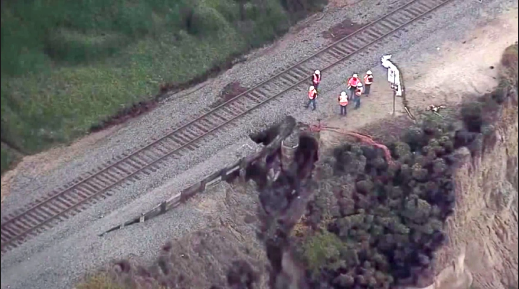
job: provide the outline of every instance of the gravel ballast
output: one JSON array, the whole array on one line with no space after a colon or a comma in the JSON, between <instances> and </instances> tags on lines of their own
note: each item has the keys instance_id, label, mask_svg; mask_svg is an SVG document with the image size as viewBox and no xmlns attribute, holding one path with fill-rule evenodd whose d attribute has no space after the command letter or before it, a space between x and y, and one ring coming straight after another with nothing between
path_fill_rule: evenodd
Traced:
<instances>
[{"instance_id":1,"label":"gravel ballast","mask_svg":"<svg viewBox=\"0 0 519 289\"><path fill-rule=\"evenodd\" d=\"M517 2L512 0L491 0L480 3L476 1L456 2L434 13L434 17L419 25L397 38L389 37L387 43L372 54L350 60L324 73L316 112L304 111L302 106L306 98L305 87L287 94L236 122L225 135L204 143L199 150L176 162L172 162L148 178L120 187L113 196L30 241L2 257L2 288L70 288L81 275L113 259L134 255L144 260L151 260L166 240L178 237L203 227L199 214L192 206L202 195L164 215L145 223L132 226L100 238L96 234L150 209L170 194L170 189L149 192L172 179L168 187L178 186L178 190L197 181L209 173L234 161L241 154L253 151L256 145L244 138L248 133L264 128L288 114L293 115L300 121L309 123L325 117L336 105L336 95L343 89L341 85L353 71L362 71L372 67L375 74L386 73L379 65L380 55L391 53L402 69L427 61L422 55L433 52L443 41L460 41L468 28L488 21L506 9L517 6ZM389 5L400 6L403 1L396 1L375 5L376 1L365 0L354 6L328 12L318 23L302 30L298 35L289 35L291 41L285 47L237 66L209 83L193 95L187 95L177 100L171 100L145 116L134 120L93 151L43 177L21 176L14 182L10 195L4 203L2 212L18 208L29 199L36 198L37 194L26 196L23 192L32 191L39 192L49 190L98 165L94 160L108 159L142 143L154 136L160 136L163 130L174 127L184 116L181 111L196 111L211 103L226 83L238 79L243 86L249 86L264 80L281 68L300 60L327 44L329 40L314 36L347 18L357 22L363 17L368 21L386 12ZM370 16L361 16L369 11Z\"/></svg>"},{"instance_id":2,"label":"gravel ballast","mask_svg":"<svg viewBox=\"0 0 519 289\"><path fill-rule=\"evenodd\" d=\"M287 67L306 58L331 42L319 35L334 25L347 18L357 23L367 23L410 1L408 0L380 1L365 0L351 7L329 11L322 15L315 15L303 22L313 23L312 19L318 19L324 15L324 17L318 21L319 25L312 25L302 30L296 35L288 35L282 38L281 42L288 43L281 49L277 48L274 52L268 47L257 50L246 56L250 61L236 65L230 70L218 77L210 80L194 89L192 94L181 93L173 95L166 99L163 105L143 116L129 122L121 129L109 137L100 142L96 146L62 166L44 174L32 175L22 172L15 177L10 189L11 193L5 201L1 216L23 207L28 203L75 179L81 175L98 167L101 163L105 162L128 151L133 151L140 146L149 143L151 139L160 137L187 121L200 115L201 111L214 102L225 85L234 81L239 81L242 86L250 87L263 81ZM265 118L268 124L272 122L272 118ZM242 132L250 128L244 127Z\"/></svg>"}]
</instances>

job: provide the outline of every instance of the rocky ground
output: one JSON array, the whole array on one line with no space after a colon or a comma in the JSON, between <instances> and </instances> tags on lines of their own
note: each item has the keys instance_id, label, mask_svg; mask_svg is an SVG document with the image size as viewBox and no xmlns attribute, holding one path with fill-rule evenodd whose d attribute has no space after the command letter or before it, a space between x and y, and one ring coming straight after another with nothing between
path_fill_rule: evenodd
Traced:
<instances>
[{"instance_id":1,"label":"rocky ground","mask_svg":"<svg viewBox=\"0 0 519 289\"><path fill-rule=\"evenodd\" d=\"M207 228L223 226L219 220L229 220L228 226L238 229L237 239L252 245L253 235L241 217L232 215L233 210L249 211L254 206L254 196L244 195L244 199L229 207L224 200L225 193L215 191L196 197L186 205L156 219L100 238L95 235L106 229L146 210L175 191L194 182L223 164L232 162L236 157L254 150L254 144L244 137L247 133L266 126L286 114L296 115L298 121L315 122L317 118L327 119L328 123L356 129L389 116L392 105L391 93L386 82L384 69L377 66L381 54L392 53L394 61L402 68L411 105L415 111L431 103L459 101L462 96L490 90L495 82L496 71L489 68L496 65L503 49L517 40L517 1L494 0L481 2L475 1L456 2L448 9L438 11L434 18L396 38L392 38L375 54L363 59L355 59L327 73L323 81L318 110L314 112L303 111L301 106L306 96L287 93L280 104L270 105L241 121L219 142L210 143L180 163L175 163L145 180L122 188L111 198L30 241L2 258L2 288L68 288L85 272L106 263L111 259L129 256L142 261L152 260L160 246L170 239L190 238L188 233ZM160 107L148 114L123 125L93 135L69 147L56 149L41 155L27 158L17 169L2 178L2 199L6 190L10 192L2 206L2 215L21 206L45 191L53 188L64 179L72 178L98 164L92 160L107 159L162 133L186 117L184 111L196 112L213 102L222 88L228 83L237 80L245 87L259 82L287 65L303 58L331 41L323 32L347 18L356 23L366 22L382 14L391 6L395 7L406 1L364 1L340 7L346 3L335 2L321 15L316 15L305 21L277 43L248 55L249 61L238 65L222 75L184 93L172 96ZM365 99L361 110L350 113L347 119L340 120L332 115L337 113L336 95L344 88L341 84L352 71L362 71L371 67L378 81L369 99ZM168 186L153 190L173 177ZM458 83L451 80L462 74L462 81ZM328 136L328 142L336 141L336 137ZM400 103L396 112L403 113Z\"/></svg>"}]
</instances>

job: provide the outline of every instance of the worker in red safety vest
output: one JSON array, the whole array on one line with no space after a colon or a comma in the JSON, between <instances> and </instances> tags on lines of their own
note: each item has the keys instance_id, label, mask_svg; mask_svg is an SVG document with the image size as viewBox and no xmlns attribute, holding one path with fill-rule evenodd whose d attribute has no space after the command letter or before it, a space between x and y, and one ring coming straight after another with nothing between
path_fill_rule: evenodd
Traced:
<instances>
[{"instance_id":1,"label":"worker in red safety vest","mask_svg":"<svg viewBox=\"0 0 519 289\"><path fill-rule=\"evenodd\" d=\"M353 98L354 96L355 90L358 84L359 83L361 82L357 74L353 74L352 77L349 78L347 83L348 89L350 92L350 97Z\"/></svg>"},{"instance_id":2,"label":"worker in red safety vest","mask_svg":"<svg viewBox=\"0 0 519 289\"><path fill-rule=\"evenodd\" d=\"M360 107L361 103L361 98L363 91L363 87L361 82L360 81L357 85L356 89L355 87L354 98L355 105L354 109L358 109Z\"/></svg>"},{"instance_id":3,"label":"worker in red safety vest","mask_svg":"<svg viewBox=\"0 0 519 289\"><path fill-rule=\"evenodd\" d=\"M313 110L317 109L316 108L316 103L317 91L315 87L314 86L310 86L308 93L308 96L309 100L305 108L308 108L310 105L311 103L313 106Z\"/></svg>"},{"instance_id":4,"label":"worker in red safety vest","mask_svg":"<svg viewBox=\"0 0 519 289\"><path fill-rule=\"evenodd\" d=\"M321 79L321 75L319 70L315 70L314 74L312 76L312 84L317 90L319 83L320 85Z\"/></svg>"},{"instance_id":5,"label":"worker in red safety vest","mask_svg":"<svg viewBox=\"0 0 519 289\"><path fill-rule=\"evenodd\" d=\"M366 74L364 77L364 87L365 87L364 91L364 95L369 96L371 84L372 84L374 80L373 75L370 69L366 73Z\"/></svg>"},{"instance_id":6,"label":"worker in red safety vest","mask_svg":"<svg viewBox=\"0 0 519 289\"><path fill-rule=\"evenodd\" d=\"M338 100L340 107L340 115L342 115L346 116L347 114L347 106L349 102L348 97L348 95L344 91L339 95Z\"/></svg>"}]
</instances>

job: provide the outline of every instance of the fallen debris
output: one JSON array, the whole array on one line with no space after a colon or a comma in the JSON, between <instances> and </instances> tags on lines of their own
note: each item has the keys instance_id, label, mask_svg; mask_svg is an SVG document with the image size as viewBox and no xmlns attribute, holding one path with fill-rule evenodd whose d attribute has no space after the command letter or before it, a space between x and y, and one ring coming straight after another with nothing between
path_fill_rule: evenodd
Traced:
<instances>
[{"instance_id":1,"label":"fallen debris","mask_svg":"<svg viewBox=\"0 0 519 289\"><path fill-rule=\"evenodd\" d=\"M363 26L358 24L357 24L348 19L347 19L323 32L323 37L326 39L330 39L334 41L336 41L341 39L355 32Z\"/></svg>"},{"instance_id":2,"label":"fallen debris","mask_svg":"<svg viewBox=\"0 0 519 289\"><path fill-rule=\"evenodd\" d=\"M430 105L429 105L427 109L428 111L432 111L437 113L438 112L442 109L444 109L447 107L444 105L437 106L433 104L432 104Z\"/></svg>"},{"instance_id":3,"label":"fallen debris","mask_svg":"<svg viewBox=\"0 0 519 289\"><path fill-rule=\"evenodd\" d=\"M430 111L437 115L441 117L440 113L439 113L441 109L446 109L446 106L444 105L437 106L433 104L432 104L428 106L426 110L429 111Z\"/></svg>"},{"instance_id":4,"label":"fallen debris","mask_svg":"<svg viewBox=\"0 0 519 289\"><path fill-rule=\"evenodd\" d=\"M238 82L232 82L228 84L222 89L222 90L216 101L209 106L212 108L214 108L234 98L248 90L248 88L244 87Z\"/></svg>"}]
</instances>

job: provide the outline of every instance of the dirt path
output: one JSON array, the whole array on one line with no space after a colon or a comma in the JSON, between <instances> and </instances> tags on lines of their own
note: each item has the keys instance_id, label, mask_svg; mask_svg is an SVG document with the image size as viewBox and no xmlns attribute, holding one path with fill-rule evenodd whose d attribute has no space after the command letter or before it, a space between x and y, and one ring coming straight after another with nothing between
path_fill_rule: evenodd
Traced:
<instances>
[{"instance_id":1,"label":"dirt path","mask_svg":"<svg viewBox=\"0 0 519 289\"><path fill-rule=\"evenodd\" d=\"M508 12L489 24L475 29L467 34L462 43L456 43L448 42L436 48L439 54L424 55L423 59L428 59L420 64L399 62L399 66L402 70L406 89L406 94L412 111L424 110L429 105L454 105L462 101L463 96L477 96L491 91L497 84L498 69L502 53L505 48L517 41L518 25L518 13L516 9ZM377 80L372 86L369 98L363 98L361 110L353 110L353 104L348 109L348 116L343 119L336 114L328 116L323 122L330 126L351 130L356 130L378 121L391 117L393 105L391 89L385 75L375 75ZM323 132L320 136L324 146L332 146L337 143L337 135L332 132ZM396 116L406 115L400 98L397 98L396 107ZM377 71L386 73L383 69Z\"/></svg>"}]
</instances>

